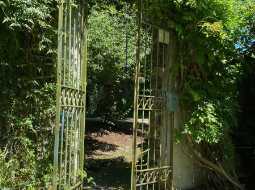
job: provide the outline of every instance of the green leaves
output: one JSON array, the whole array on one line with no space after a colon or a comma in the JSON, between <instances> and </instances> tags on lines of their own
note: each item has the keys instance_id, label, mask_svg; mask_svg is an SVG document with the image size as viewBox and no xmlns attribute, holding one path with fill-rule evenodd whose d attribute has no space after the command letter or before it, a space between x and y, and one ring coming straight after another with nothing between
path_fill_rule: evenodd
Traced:
<instances>
[{"instance_id":1,"label":"green leaves","mask_svg":"<svg viewBox=\"0 0 255 190\"><path fill-rule=\"evenodd\" d=\"M55 85L46 83L45 86L39 89L28 92L26 88L26 97L14 98L12 105L6 116L5 125L1 131L0 136L0 187L7 187L12 189L17 188L22 188L27 189L39 186L48 186L51 179L51 164L52 159L51 155L53 151L53 134L51 133L53 126L53 122L55 118L55 100L54 96L55 92ZM7 150L3 155L2 150Z\"/></svg>"},{"instance_id":2,"label":"green leaves","mask_svg":"<svg viewBox=\"0 0 255 190\"><path fill-rule=\"evenodd\" d=\"M222 119L224 118L221 118L217 111L216 105L212 103L206 102L204 102L199 105L196 108L193 112L189 121L184 125L184 129L183 133L191 135L196 143L206 142L210 144L212 144L219 143L223 136L223 126Z\"/></svg>"},{"instance_id":3,"label":"green leaves","mask_svg":"<svg viewBox=\"0 0 255 190\"><path fill-rule=\"evenodd\" d=\"M135 37L136 31L135 14L131 5L128 5L128 11L125 5L119 10L113 5L106 5L102 3L104 8L105 9L101 9L100 6L96 6L91 10L91 14L89 16L88 46L89 56L89 63L88 65L89 69L88 76L89 80L88 91L89 97L88 106L89 114L93 115L94 114L109 117L106 119L113 119L111 118L121 117L129 111L132 104L132 85L131 87L134 66L135 62Z\"/></svg>"},{"instance_id":4,"label":"green leaves","mask_svg":"<svg viewBox=\"0 0 255 190\"><path fill-rule=\"evenodd\" d=\"M242 33L248 34L249 29L247 27L254 17L254 12L255 2L248 0L241 1L237 0L231 0L227 1L223 0L165 0L163 5L154 5L161 9L163 20L174 20L175 25L174 29L178 37L177 42L178 53L175 66L172 69L174 80L178 81L178 90L181 96L181 104L187 112L186 123L184 129L184 133L191 135L196 143L203 143L216 144L220 142L226 130L236 126L235 115L237 108L237 91L236 87L237 81L241 74L240 69L240 60L235 48L238 39L243 39ZM239 43L244 47L243 43L247 45L250 34ZM150 14L154 14L152 10Z\"/></svg>"},{"instance_id":5,"label":"green leaves","mask_svg":"<svg viewBox=\"0 0 255 190\"><path fill-rule=\"evenodd\" d=\"M8 6L9 2L8 0L0 0L0 8L4 8Z\"/></svg>"},{"instance_id":6,"label":"green leaves","mask_svg":"<svg viewBox=\"0 0 255 190\"><path fill-rule=\"evenodd\" d=\"M50 11L51 13L51 9L48 5L52 4L54 0L33 1L29 0L10 0L8 4L8 8L5 9L5 17L2 22L8 24L11 29L20 28L26 30L31 31L35 25L36 24L40 24L39 20L40 21L43 21L51 18ZM0 1L0 5L2 4L7 5L6 2Z\"/></svg>"},{"instance_id":7,"label":"green leaves","mask_svg":"<svg viewBox=\"0 0 255 190\"><path fill-rule=\"evenodd\" d=\"M215 22L211 23L207 22L205 22L200 25L201 26L201 30L205 35L207 38L211 36L214 37L218 38L219 40L223 40L225 39L227 35L225 31L223 30L224 26L223 26L222 22Z\"/></svg>"}]
</instances>

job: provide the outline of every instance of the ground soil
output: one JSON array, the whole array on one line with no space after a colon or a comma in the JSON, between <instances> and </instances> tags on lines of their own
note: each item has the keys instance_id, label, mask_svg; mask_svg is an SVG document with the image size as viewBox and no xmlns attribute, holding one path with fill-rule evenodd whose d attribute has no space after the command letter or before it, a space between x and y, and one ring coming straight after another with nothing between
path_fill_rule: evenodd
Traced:
<instances>
[{"instance_id":1,"label":"ground soil","mask_svg":"<svg viewBox=\"0 0 255 190\"><path fill-rule=\"evenodd\" d=\"M88 176L93 177L95 185L90 189L97 190L120 190L124 189L126 190L130 189L131 170L132 150L132 123L127 121L120 121L112 123L102 121L101 119L89 119L86 124L86 138L85 142L86 146L86 162L85 166L88 173Z\"/></svg>"}]
</instances>

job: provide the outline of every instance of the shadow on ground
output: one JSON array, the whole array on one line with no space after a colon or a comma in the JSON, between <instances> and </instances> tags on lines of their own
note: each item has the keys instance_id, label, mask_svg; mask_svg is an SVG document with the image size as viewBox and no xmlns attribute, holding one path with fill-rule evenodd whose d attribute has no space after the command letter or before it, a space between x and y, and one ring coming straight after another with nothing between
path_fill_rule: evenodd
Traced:
<instances>
[{"instance_id":1,"label":"shadow on ground","mask_svg":"<svg viewBox=\"0 0 255 190\"><path fill-rule=\"evenodd\" d=\"M118 133L123 133L128 135L132 135L132 121L126 120L128 121L121 121L107 122L100 118L90 118L86 120L86 133L88 134L96 132L96 133L100 134L104 134L104 132L105 130Z\"/></svg>"},{"instance_id":2,"label":"shadow on ground","mask_svg":"<svg viewBox=\"0 0 255 190\"><path fill-rule=\"evenodd\" d=\"M107 123L99 119L90 119L86 121L86 137L85 142L86 146L86 158L85 165L88 176L93 178L96 185L95 185L87 189L100 190L126 190L130 189L131 169L131 164L130 160L132 149L132 123L126 122Z\"/></svg>"},{"instance_id":3,"label":"shadow on ground","mask_svg":"<svg viewBox=\"0 0 255 190\"><path fill-rule=\"evenodd\" d=\"M87 171L89 176L93 177L96 184L96 186L92 189L113 190L117 189L120 190L128 190L130 185L129 183L131 178L130 165L130 164L125 161L123 157L117 157L119 158L111 159L106 159L102 160L90 159L87 162Z\"/></svg>"},{"instance_id":4,"label":"shadow on ground","mask_svg":"<svg viewBox=\"0 0 255 190\"><path fill-rule=\"evenodd\" d=\"M88 135L86 139L86 145L87 149L86 152L86 156L87 158L92 156L95 155L95 151L105 152L116 151L116 150L118 146L114 144L111 144L104 142L99 141Z\"/></svg>"}]
</instances>

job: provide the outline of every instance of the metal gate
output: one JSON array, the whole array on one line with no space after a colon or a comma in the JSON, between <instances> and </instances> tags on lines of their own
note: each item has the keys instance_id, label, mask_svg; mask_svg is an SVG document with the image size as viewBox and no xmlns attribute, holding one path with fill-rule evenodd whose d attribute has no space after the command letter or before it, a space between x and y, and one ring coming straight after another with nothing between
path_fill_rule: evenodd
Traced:
<instances>
[{"instance_id":1,"label":"metal gate","mask_svg":"<svg viewBox=\"0 0 255 190\"><path fill-rule=\"evenodd\" d=\"M138 31L137 52L135 78L134 109L133 144L133 157L131 190L168 190L172 189L172 170L173 160L172 156L173 146L172 130L174 125L174 115L169 105L169 87L170 53L170 32L162 29L154 22L147 12L155 1L138 0Z\"/></svg>"},{"instance_id":2,"label":"metal gate","mask_svg":"<svg viewBox=\"0 0 255 190\"><path fill-rule=\"evenodd\" d=\"M87 61L86 29L87 13L87 0L59 0L59 7L58 50L57 79L57 96L56 119L55 134L54 157L53 189L82 189L83 182L84 144L85 118L86 95Z\"/></svg>"}]
</instances>

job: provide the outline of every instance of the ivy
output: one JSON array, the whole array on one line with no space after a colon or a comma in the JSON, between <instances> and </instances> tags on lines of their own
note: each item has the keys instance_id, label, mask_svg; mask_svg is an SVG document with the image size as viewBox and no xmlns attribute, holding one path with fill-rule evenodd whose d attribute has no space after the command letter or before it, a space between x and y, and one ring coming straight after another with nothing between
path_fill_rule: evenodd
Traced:
<instances>
[{"instance_id":1,"label":"ivy","mask_svg":"<svg viewBox=\"0 0 255 190\"><path fill-rule=\"evenodd\" d=\"M255 5L254 0L162 0L159 5L156 1L151 1L151 8L149 12L154 20L173 30L177 37L176 49L178 53L176 57L176 63L170 74L178 84L176 91L179 95L181 107L185 111L184 124L179 134L191 137L194 144L199 144L204 148L202 154L215 163L223 162L232 157L234 153L226 138L231 130L236 126L236 113L238 109L238 92L236 84L239 78L244 76L248 69L242 65L254 61L254 9ZM55 84L55 59L57 31L57 0L0 0L0 118L0 187L31 189L41 186L48 187L51 182L53 137L52 129L55 115ZM103 115L110 113L110 117L124 117L129 114L133 99L132 92L132 81L135 52L135 34L136 30L134 1L130 1L127 7L125 1L101 0L91 0L89 8L89 67L88 102L90 115L96 114ZM128 59L126 63L126 33L128 37Z\"/></svg>"},{"instance_id":2,"label":"ivy","mask_svg":"<svg viewBox=\"0 0 255 190\"><path fill-rule=\"evenodd\" d=\"M191 116L191 119L184 125L184 129L183 133L186 134L192 135L196 143L207 142L212 144L214 143L218 143L222 140L223 134L223 125L222 118L217 114L216 107L217 106L212 103L206 102L203 102L202 105L198 105L196 109L194 111Z\"/></svg>"}]
</instances>

